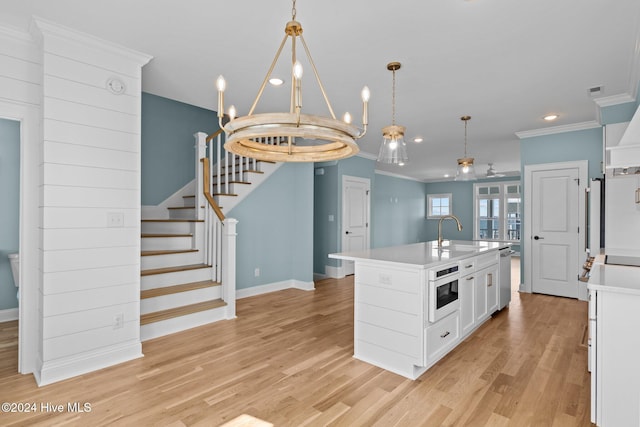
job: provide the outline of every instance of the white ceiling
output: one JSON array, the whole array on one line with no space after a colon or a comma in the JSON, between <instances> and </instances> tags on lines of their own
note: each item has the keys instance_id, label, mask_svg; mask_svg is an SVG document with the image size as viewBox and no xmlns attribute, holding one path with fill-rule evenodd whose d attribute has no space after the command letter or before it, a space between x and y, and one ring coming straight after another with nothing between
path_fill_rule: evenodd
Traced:
<instances>
[{"instance_id":1,"label":"white ceiling","mask_svg":"<svg viewBox=\"0 0 640 427\"><path fill-rule=\"evenodd\" d=\"M596 104L588 94L588 87L604 86L602 97L620 96L635 99L638 77L638 31L640 19L640 0L432 0L426 1L404 0L298 0L297 19L304 26L304 36L337 116L348 110L359 123L361 107L359 92L366 83L371 89L369 133L358 142L362 151L375 155L381 142L381 128L391 124L391 72L386 69L387 62L400 61L403 67L396 73L396 123L406 126L410 163L403 167L380 165L376 168L426 181L440 180L445 173L455 174L456 159L464 153L462 114L473 116L468 126L468 154L476 158L477 172L484 173L490 161L498 171L520 171L518 132L598 120ZM202 0L0 0L0 23L26 31L32 14L154 56L153 60L143 69L143 91L207 108L216 109L215 78L222 73L227 80L226 105L234 104L241 114L246 114L282 39L286 22L291 18L291 0L206 1ZM308 66L306 66L303 112L327 114ZM268 87L257 110L288 110L288 88ZM275 73L288 80L285 55ZM541 117L552 112L561 115L557 122L545 123ZM418 134L425 138L420 145L409 141Z\"/></svg>"}]
</instances>

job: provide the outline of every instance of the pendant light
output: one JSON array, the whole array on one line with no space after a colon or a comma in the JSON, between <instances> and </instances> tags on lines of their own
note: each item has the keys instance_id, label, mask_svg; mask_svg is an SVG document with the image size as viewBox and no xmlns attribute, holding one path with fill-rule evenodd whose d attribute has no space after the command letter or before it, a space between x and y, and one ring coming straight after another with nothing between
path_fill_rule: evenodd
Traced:
<instances>
[{"instance_id":1,"label":"pendant light","mask_svg":"<svg viewBox=\"0 0 640 427\"><path fill-rule=\"evenodd\" d=\"M356 154L360 151L356 141L364 136L367 130L370 90L365 85L361 94L363 106L362 127L358 128L350 123L350 115L346 115L344 120L337 119L324 89L304 38L302 26L296 19L296 0L292 0L292 18L285 26L285 35L247 116L236 117L235 108L228 113L229 121L224 124L224 92L227 84L222 76L217 79L218 99L218 114L219 126L225 131L226 137L225 149L238 155L267 161L286 162L313 162L343 159ZM292 83L290 104L287 111L281 112L253 113L269 80L288 38L291 39L291 77ZM297 41L300 41L329 111L328 117L302 113L302 85L303 67L298 60Z\"/></svg>"},{"instance_id":2,"label":"pendant light","mask_svg":"<svg viewBox=\"0 0 640 427\"><path fill-rule=\"evenodd\" d=\"M408 157L404 140L405 126L395 125L395 72L402 67L400 62L392 62L387 65L387 69L392 72L393 76L392 97L392 124L383 128L383 140L379 152L377 160L379 163L392 164L402 166L408 162Z\"/></svg>"},{"instance_id":3,"label":"pendant light","mask_svg":"<svg viewBox=\"0 0 640 427\"><path fill-rule=\"evenodd\" d=\"M471 117L469 116L462 116L461 119L464 123L465 128L464 141L464 157L457 159L457 169L456 174L455 181L467 181L476 180L476 176L474 168L474 158L470 157L467 157L467 124Z\"/></svg>"}]
</instances>

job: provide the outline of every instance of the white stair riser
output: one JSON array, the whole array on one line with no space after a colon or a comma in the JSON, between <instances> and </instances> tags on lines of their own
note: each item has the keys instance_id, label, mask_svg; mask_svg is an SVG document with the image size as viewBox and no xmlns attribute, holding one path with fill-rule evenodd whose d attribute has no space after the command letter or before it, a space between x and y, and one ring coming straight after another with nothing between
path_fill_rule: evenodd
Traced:
<instances>
[{"instance_id":1,"label":"white stair riser","mask_svg":"<svg viewBox=\"0 0 640 427\"><path fill-rule=\"evenodd\" d=\"M182 292L166 295L151 298L141 299L140 304L140 313L145 314L159 311L183 306L198 303L209 300L220 298L221 294L220 285L211 287Z\"/></svg>"},{"instance_id":2,"label":"white stair riser","mask_svg":"<svg viewBox=\"0 0 640 427\"><path fill-rule=\"evenodd\" d=\"M188 207L194 207L195 205L195 197L184 197L183 200L183 206Z\"/></svg>"},{"instance_id":3,"label":"white stair riser","mask_svg":"<svg viewBox=\"0 0 640 427\"><path fill-rule=\"evenodd\" d=\"M189 222L147 222L143 221L141 224L141 232L149 234L157 233L164 234L194 234L195 236L197 226L203 223Z\"/></svg>"},{"instance_id":4,"label":"white stair riser","mask_svg":"<svg viewBox=\"0 0 640 427\"><path fill-rule=\"evenodd\" d=\"M226 306L214 309L203 311L184 316L153 323L142 325L140 329L140 336L143 341L181 331L221 320L226 319Z\"/></svg>"},{"instance_id":5,"label":"white stair riser","mask_svg":"<svg viewBox=\"0 0 640 427\"><path fill-rule=\"evenodd\" d=\"M202 251L193 252L159 255L150 255L141 257L141 270L153 269L167 267L175 267L179 266L203 263L204 258Z\"/></svg>"},{"instance_id":6,"label":"white stair riser","mask_svg":"<svg viewBox=\"0 0 640 427\"><path fill-rule=\"evenodd\" d=\"M189 208L187 209L170 209L169 211L169 215L170 219L195 219L196 217L196 212L195 208Z\"/></svg>"},{"instance_id":7,"label":"white stair riser","mask_svg":"<svg viewBox=\"0 0 640 427\"><path fill-rule=\"evenodd\" d=\"M143 237L141 240L141 250L145 251L150 250L162 250L185 249L191 249L193 246L193 237L180 237Z\"/></svg>"},{"instance_id":8,"label":"white stair riser","mask_svg":"<svg viewBox=\"0 0 640 427\"><path fill-rule=\"evenodd\" d=\"M212 267L202 268L161 274L142 276L141 279L141 290L145 290L162 287L177 285L187 283L203 281L212 279Z\"/></svg>"}]
</instances>

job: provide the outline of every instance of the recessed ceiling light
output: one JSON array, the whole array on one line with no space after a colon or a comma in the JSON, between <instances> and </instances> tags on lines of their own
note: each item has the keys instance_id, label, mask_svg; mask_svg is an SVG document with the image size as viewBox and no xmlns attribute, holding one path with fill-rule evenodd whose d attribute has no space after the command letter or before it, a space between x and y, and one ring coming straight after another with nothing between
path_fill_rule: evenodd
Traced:
<instances>
[{"instance_id":1,"label":"recessed ceiling light","mask_svg":"<svg viewBox=\"0 0 640 427\"><path fill-rule=\"evenodd\" d=\"M423 142L423 137L419 136L417 136L412 140L416 143L420 143Z\"/></svg>"},{"instance_id":2,"label":"recessed ceiling light","mask_svg":"<svg viewBox=\"0 0 640 427\"><path fill-rule=\"evenodd\" d=\"M546 121L552 121L556 120L559 116L556 114L549 114L547 115L546 115L542 118Z\"/></svg>"},{"instance_id":3,"label":"recessed ceiling light","mask_svg":"<svg viewBox=\"0 0 640 427\"><path fill-rule=\"evenodd\" d=\"M451 175L448 174L444 174L444 178L447 178Z\"/></svg>"},{"instance_id":4,"label":"recessed ceiling light","mask_svg":"<svg viewBox=\"0 0 640 427\"><path fill-rule=\"evenodd\" d=\"M278 78L271 78L270 80L269 78L269 83L274 86L281 86L284 82L282 79Z\"/></svg>"}]
</instances>

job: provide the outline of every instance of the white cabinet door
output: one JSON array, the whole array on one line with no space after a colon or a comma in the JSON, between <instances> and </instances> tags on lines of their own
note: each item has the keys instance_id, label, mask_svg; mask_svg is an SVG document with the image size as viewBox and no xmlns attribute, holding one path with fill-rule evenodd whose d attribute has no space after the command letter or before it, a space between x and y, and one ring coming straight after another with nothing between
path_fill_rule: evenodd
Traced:
<instances>
[{"instance_id":1,"label":"white cabinet door","mask_svg":"<svg viewBox=\"0 0 640 427\"><path fill-rule=\"evenodd\" d=\"M498 307L498 294L499 290L498 273L498 268L499 267L495 266L488 269L488 270L484 275L486 285L487 297L487 314L490 315L497 311Z\"/></svg>"},{"instance_id":2,"label":"white cabinet door","mask_svg":"<svg viewBox=\"0 0 640 427\"><path fill-rule=\"evenodd\" d=\"M475 276L472 274L462 277L459 281L460 312L461 336L463 337L473 330L475 325L475 294Z\"/></svg>"}]
</instances>

